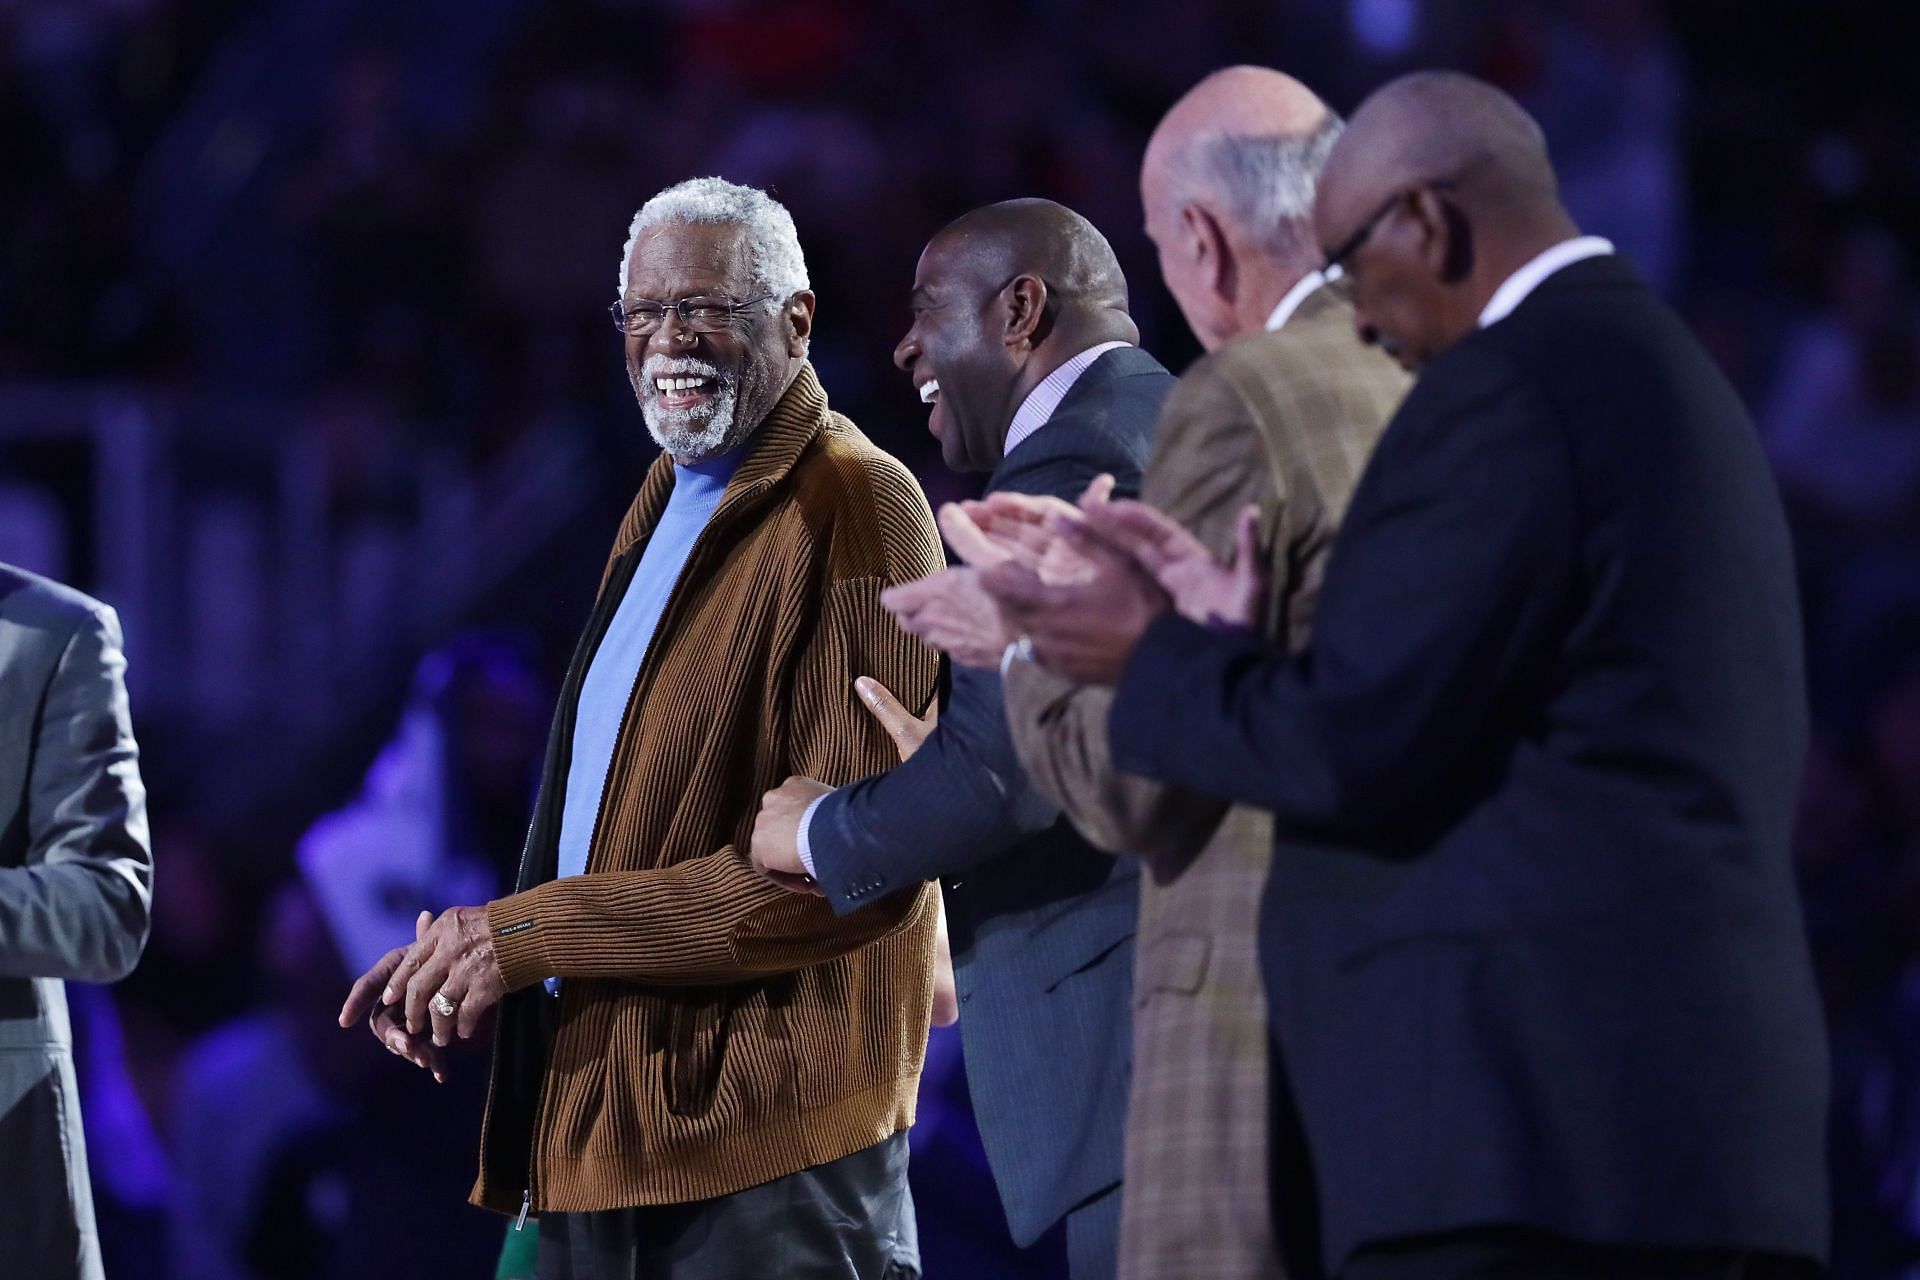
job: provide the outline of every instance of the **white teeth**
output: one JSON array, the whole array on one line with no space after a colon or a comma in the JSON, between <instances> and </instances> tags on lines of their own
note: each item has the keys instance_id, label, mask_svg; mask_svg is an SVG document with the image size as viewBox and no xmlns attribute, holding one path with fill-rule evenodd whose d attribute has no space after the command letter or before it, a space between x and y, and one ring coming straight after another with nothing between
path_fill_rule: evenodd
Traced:
<instances>
[{"instance_id":1,"label":"white teeth","mask_svg":"<svg viewBox=\"0 0 1920 1280\"><path fill-rule=\"evenodd\" d=\"M919 387L919 395L923 404L930 404L939 393L940 387L937 379L930 379Z\"/></svg>"},{"instance_id":2,"label":"white teeth","mask_svg":"<svg viewBox=\"0 0 1920 1280\"><path fill-rule=\"evenodd\" d=\"M708 380L702 377L667 377L655 379L656 387L664 394L674 394L702 388L706 385Z\"/></svg>"}]
</instances>

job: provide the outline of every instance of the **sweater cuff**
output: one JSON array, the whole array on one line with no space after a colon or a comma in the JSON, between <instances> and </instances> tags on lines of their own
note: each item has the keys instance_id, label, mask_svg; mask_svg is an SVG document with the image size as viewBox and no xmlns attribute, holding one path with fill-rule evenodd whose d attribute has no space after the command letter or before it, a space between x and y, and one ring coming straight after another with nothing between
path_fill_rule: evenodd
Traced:
<instances>
[{"instance_id":1,"label":"sweater cuff","mask_svg":"<svg viewBox=\"0 0 1920 1280\"><path fill-rule=\"evenodd\" d=\"M487 905L488 927L494 943L495 957L509 991L517 991L555 975L542 924L542 892L548 885L541 886L492 901Z\"/></svg>"}]
</instances>

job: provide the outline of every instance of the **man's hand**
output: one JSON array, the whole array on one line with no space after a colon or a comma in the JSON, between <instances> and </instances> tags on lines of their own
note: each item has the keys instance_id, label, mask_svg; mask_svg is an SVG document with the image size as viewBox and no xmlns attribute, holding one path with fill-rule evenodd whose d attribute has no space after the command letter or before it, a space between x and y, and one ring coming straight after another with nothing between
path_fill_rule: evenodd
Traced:
<instances>
[{"instance_id":1,"label":"man's hand","mask_svg":"<svg viewBox=\"0 0 1920 1280\"><path fill-rule=\"evenodd\" d=\"M1104 473L1091 481L1076 505L1052 496L1001 491L980 500L945 504L939 514L940 527L949 544L968 565L985 570L1010 561L1023 566L1050 583L1059 584L1083 579L1089 569L1085 562L1055 535L1051 525L1058 520L1078 522L1086 510L1105 505L1110 499L1115 477Z\"/></svg>"},{"instance_id":2,"label":"man's hand","mask_svg":"<svg viewBox=\"0 0 1920 1280\"><path fill-rule=\"evenodd\" d=\"M908 711L888 689L873 677L862 676L853 683L863 704L893 739L902 763L912 757L937 725L938 705L929 708L926 717L919 717Z\"/></svg>"},{"instance_id":3,"label":"man's hand","mask_svg":"<svg viewBox=\"0 0 1920 1280\"><path fill-rule=\"evenodd\" d=\"M834 789L812 778L794 776L764 795L751 837L750 856L756 871L788 891L825 896L800 859L798 847L798 825L808 806L820 796L830 793Z\"/></svg>"},{"instance_id":4,"label":"man's hand","mask_svg":"<svg viewBox=\"0 0 1920 1280\"><path fill-rule=\"evenodd\" d=\"M405 1030L414 1037L430 1031L433 1045L446 1046L456 1037L471 1038L477 1031L483 1015L506 994L505 982L496 961L484 905L450 908L425 927L384 981L380 997L382 1004L403 1006ZM383 967L378 965L360 980L366 982ZM357 982L355 996L362 991Z\"/></svg>"},{"instance_id":5,"label":"man's hand","mask_svg":"<svg viewBox=\"0 0 1920 1280\"><path fill-rule=\"evenodd\" d=\"M1121 500L1087 510L1086 525L1151 572L1182 615L1200 624L1223 623L1244 627L1255 627L1265 584L1258 544L1259 506L1250 503L1237 514L1232 562L1223 566L1197 538L1165 514L1140 502Z\"/></svg>"},{"instance_id":6,"label":"man's hand","mask_svg":"<svg viewBox=\"0 0 1920 1280\"><path fill-rule=\"evenodd\" d=\"M397 1005L381 1002L378 998L397 970L409 948L399 947L388 952L354 983L339 1015L338 1024L345 1029L365 1016L372 1033L389 1051L432 1073L437 1082L444 1083L446 1074L443 1056L428 1036L409 1033L402 1019L403 1010ZM430 912L422 911L416 922L416 938L424 936L433 917Z\"/></svg>"},{"instance_id":7,"label":"man's hand","mask_svg":"<svg viewBox=\"0 0 1920 1280\"><path fill-rule=\"evenodd\" d=\"M944 503L935 515L945 541L965 564L977 569L989 568L1009 560L1038 567L1038 552L1030 553L1023 543L1006 535L1012 526L1006 521L996 523L981 501L970 501Z\"/></svg>"},{"instance_id":8,"label":"man's hand","mask_svg":"<svg viewBox=\"0 0 1920 1280\"><path fill-rule=\"evenodd\" d=\"M1086 561L1052 531L1055 521L1079 522L1085 512L1109 503L1115 482L1113 475L1103 473L1087 485L1076 506L1054 496L999 492L977 501L945 505L940 513L942 530L951 546L970 565L984 570L1009 561L1031 570L1045 582L1058 585L1084 580L1092 570Z\"/></svg>"},{"instance_id":9,"label":"man's hand","mask_svg":"<svg viewBox=\"0 0 1920 1280\"><path fill-rule=\"evenodd\" d=\"M1173 609L1173 600L1142 564L1091 529L1089 521L1052 520L1051 531L1090 566L1087 579L1063 585L1050 584L1023 566L1009 562L983 573L981 582L1015 628L1027 636L1041 665L1080 684L1114 685L1139 638L1155 618Z\"/></svg>"},{"instance_id":10,"label":"man's hand","mask_svg":"<svg viewBox=\"0 0 1920 1280\"><path fill-rule=\"evenodd\" d=\"M1015 638L993 598L979 585L979 568L962 566L936 572L920 579L887 589L881 596L881 602L895 617L902 629L946 653L961 666L991 669L997 666L1006 648Z\"/></svg>"}]
</instances>

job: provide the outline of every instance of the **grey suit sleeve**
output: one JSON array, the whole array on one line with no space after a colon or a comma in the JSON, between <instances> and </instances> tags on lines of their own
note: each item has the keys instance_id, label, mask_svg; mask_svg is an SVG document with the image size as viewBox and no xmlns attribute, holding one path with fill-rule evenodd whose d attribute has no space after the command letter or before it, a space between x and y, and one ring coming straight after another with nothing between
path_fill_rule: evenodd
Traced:
<instances>
[{"instance_id":1,"label":"grey suit sleeve","mask_svg":"<svg viewBox=\"0 0 1920 1280\"><path fill-rule=\"evenodd\" d=\"M149 930L152 872L145 803L123 677L125 666L118 623L112 611L103 608L83 621L69 638L48 686L36 723L26 809L28 852L23 866L0 869L0 977L34 977L103 982L123 978L136 964Z\"/></svg>"}]
</instances>

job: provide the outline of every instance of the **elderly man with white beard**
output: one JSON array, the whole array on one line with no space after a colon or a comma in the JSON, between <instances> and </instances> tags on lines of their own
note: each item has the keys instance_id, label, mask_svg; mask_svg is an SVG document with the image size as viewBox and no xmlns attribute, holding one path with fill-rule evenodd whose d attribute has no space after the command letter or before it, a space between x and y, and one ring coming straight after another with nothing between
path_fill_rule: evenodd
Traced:
<instances>
[{"instance_id":1,"label":"elderly man with white beard","mask_svg":"<svg viewBox=\"0 0 1920 1280\"><path fill-rule=\"evenodd\" d=\"M927 501L906 469L832 410L806 357L815 304L791 216L762 191L702 178L660 192L634 217L613 312L647 429L662 448L625 519L559 701L515 892L490 903L447 910L357 981L340 1015L343 1027L365 1017L388 1050L441 1075L450 1038L474 1036L491 1006L500 1007L474 1203L540 1221L539 1277L918 1276L906 1143L928 1028L938 907L931 885L839 918L821 898L787 893L753 872L747 847L762 793L794 773L849 783L896 761L895 743L855 696L854 677L873 673L919 707L935 695L936 654L896 628L878 596L943 564Z\"/></svg>"}]
</instances>

